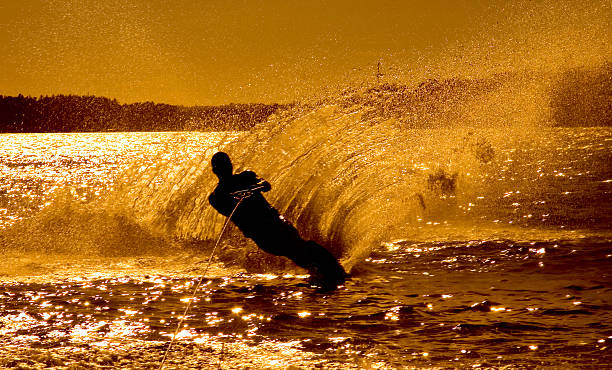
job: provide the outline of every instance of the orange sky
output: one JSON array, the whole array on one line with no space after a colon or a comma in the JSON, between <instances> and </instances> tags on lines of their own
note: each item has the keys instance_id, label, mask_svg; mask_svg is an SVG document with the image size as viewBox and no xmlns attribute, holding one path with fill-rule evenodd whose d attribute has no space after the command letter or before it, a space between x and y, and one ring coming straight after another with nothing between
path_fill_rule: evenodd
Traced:
<instances>
[{"instance_id":1,"label":"orange sky","mask_svg":"<svg viewBox=\"0 0 612 370\"><path fill-rule=\"evenodd\" d=\"M5 0L0 2L0 95L90 94L115 98L122 102L150 101L189 105L237 102L285 102L355 84L372 82L377 62L381 61L388 80L411 84L430 77L477 76L502 71L521 69L548 70L567 66L601 63L612 58L612 6L610 1L514 1L447 0L407 1L262 0L258 1L208 0L192 1L143 0L139 1L104 0Z\"/></svg>"}]
</instances>

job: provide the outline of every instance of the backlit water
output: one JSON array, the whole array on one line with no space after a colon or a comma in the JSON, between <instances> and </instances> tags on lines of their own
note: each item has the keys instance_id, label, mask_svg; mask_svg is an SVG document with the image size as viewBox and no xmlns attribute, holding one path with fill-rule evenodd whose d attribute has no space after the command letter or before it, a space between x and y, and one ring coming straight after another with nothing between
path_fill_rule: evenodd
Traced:
<instances>
[{"instance_id":1,"label":"backlit water","mask_svg":"<svg viewBox=\"0 0 612 370\"><path fill-rule=\"evenodd\" d=\"M24 134L0 135L0 345L0 367L157 368L198 279L205 273L211 243L224 221L206 207L206 196L213 186L207 163L220 144L238 139L228 147L240 168L251 168L273 183L269 199L309 237L325 242L351 270L352 278L336 292L320 293L308 285L304 273L279 260L269 260L232 229L206 275L166 362L166 368L277 368L511 367L602 367L612 362L612 236L610 232L612 208L612 130L608 128L541 128L535 136L487 130L476 133L455 129L408 131L405 138L368 136L361 130L353 138L318 142L315 131L301 140L295 157L289 149L267 154L249 153L243 146L256 141L263 147L290 148L292 132L272 133L265 139L242 134L200 133ZM453 191L434 181L439 174L448 179L457 174ZM301 128L331 117L330 112L301 121Z\"/></svg>"}]
</instances>

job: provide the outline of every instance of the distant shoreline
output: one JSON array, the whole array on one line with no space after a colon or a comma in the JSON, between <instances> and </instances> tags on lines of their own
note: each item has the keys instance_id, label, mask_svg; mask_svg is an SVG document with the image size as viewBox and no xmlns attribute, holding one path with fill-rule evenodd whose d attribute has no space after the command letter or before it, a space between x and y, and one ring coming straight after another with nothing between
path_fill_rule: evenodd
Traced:
<instances>
[{"instance_id":1,"label":"distant shoreline","mask_svg":"<svg viewBox=\"0 0 612 370\"><path fill-rule=\"evenodd\" d=\"M217 106L193 106L189 107L149 102L121 104L115 99L94 96L60 95L35 97L13 96L0 96L0 133L107 132L188 131L248 131L280 110L289 110L297 106L304 108L315 108L321 104L336 104L349 107L356 105L376 110L384 118L396 118L404 128L439 127L442 121L438 119L448 110L457 113L463 103L494 98L500 104L514 104L503 95L495 96L499 89L510 86L514 94L529 96L529 91L523 91L523 86L537 82L541 88L542 110L547 110L552 126L569 127L612 126L612 62L607 62L602 66L594 68L573 68L562 72L545 75L526 73L502 73L486 78L453 78L440 80L432 79L424 81L414 88L398 84L382 83L365 90L349 89L337 96L327 96L308 102L288 104L229 104ZM520 112L523 108L518 106L513 108Z\"/></svg>"},{"instance_id":2,"label":"distant shoreline","mask_svg":"<svg viewBox=\"0 0 612 370\"><path fill-rule=\"evenodd\" d=\"M17 96L0 96L0 133L106 132L178 131L206 131L249 130L258 123L266 121L270 115L287 106L278 104L231 104L216 106L197 106L189 107L149 102L125 104L120 104L117 100L105 97L70 95L59 95L35 97L26 97L21 94Z\"/></svg>"}]
</instances>

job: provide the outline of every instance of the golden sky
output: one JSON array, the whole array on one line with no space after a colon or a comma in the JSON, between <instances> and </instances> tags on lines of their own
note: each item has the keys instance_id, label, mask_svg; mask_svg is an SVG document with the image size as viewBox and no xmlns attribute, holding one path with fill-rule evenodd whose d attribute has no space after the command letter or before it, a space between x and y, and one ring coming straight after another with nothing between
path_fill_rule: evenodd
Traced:
<instances>
[{"instance_id":1,"label":"golden sky","mask_svg":"<svg viewBox=\"0 0 612 370\"><path fill-rule=\"evenodd\" d=\"M233 102L285 102L355 84L372 83L377 63L381 62L388 81L399 81L410 84L432 77L475 76L520 69L550 70L569 66L595 64L612 59L612 2L604 0L506 0L390 1L276 0L244 1L222 0L150 0L134 1L112 0L0 0L0 95L90 94L117 98L120 102L151 101L185 105L218 104Z\"/></svg>"}]
</instances>

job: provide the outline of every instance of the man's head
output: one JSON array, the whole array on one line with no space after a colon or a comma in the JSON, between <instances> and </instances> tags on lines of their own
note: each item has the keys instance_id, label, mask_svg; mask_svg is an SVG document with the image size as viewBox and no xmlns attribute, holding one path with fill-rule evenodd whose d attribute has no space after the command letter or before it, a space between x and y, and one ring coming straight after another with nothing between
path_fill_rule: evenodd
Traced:
<instances>
[{"instance_id":1,"label":"man's head","mask_svg":"<svg viewBox=\"0 0 612 370\"><path fill-rule=\"evenodd\" d=\"M211 160L212 170L213 172L220 180L231 176L233 172L233 167L231 161L229 157L226 153L222 152L218 152L214 154Z\"/></svg>"}]
</instances>

